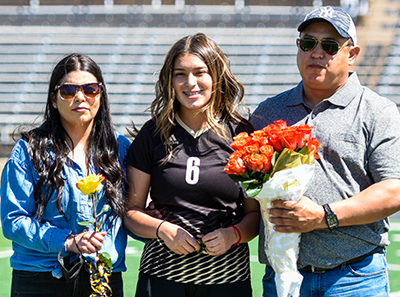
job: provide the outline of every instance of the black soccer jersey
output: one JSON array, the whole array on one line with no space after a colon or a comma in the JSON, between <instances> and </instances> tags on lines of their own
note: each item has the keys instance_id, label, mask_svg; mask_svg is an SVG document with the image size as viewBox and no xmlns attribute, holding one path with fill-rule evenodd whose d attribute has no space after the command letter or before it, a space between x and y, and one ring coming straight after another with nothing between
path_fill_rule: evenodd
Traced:
<instances>
[{"instance_id":1,"label":"black soccer jersey","mask_svg":"<svg viewBox=\"0 0 400 297\"><path fill-rule=\"evenodd\" d=\"M200 234L206 234L216 229L236 224L243 218L243 192L224 171L224 164L233 150L230 145L233 136L243 131L252 132L250 127L232 121L224 124L231 138L227 140L218 136L210 129L195 137L191 134L178 123L172 129L170 139L173 150L173 156L168 162L163 164L167 154L159 135L155 135L155 123L149 120L142 128L130 147L126 159L126 163L151 175L151 186L150 195L156 206L166 220L181 226L195 237ZM247 243L232 247L224 254L217 256L212 256L194 253L187 255L178 255L169 250L162 241L154 239L148 241L145 246L141 261L140 271L179 282L193 282L197 284L220 284L246 280L249 276L249 255Z\"/></svg>"}]
</instances>

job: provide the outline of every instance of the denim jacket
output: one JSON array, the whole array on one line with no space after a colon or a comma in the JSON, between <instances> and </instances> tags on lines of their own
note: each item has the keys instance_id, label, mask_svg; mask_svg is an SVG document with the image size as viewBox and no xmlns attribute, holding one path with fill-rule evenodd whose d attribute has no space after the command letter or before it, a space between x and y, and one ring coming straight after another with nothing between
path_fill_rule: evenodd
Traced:
<instances>
[{"instance_id":1,"label":"denim jacket","mask_svg":"<svg viewBox=\"0 0 400 297\"><path fill-rule=\"evenodd\" d=\"M83 172L79 165L74 162L67 162L63 168L63 173L66 177L61 204L64 215L60 214L56 207L54 192L44 211L40 222L35 218L36 208L34 196L34 186L39 177L35 170L27 150L29 145L21 139L16 144L3 170L0 189L1 199L1 212L2 230L5 237L12 240L13 254L10 260L11 267L18 270L44 272L52 272L53 276L60 278L62 274L57 257L61 249L63 257L67 255L63 248L69 233L78 234L89 228L78 225L79 221L87 221L93 216L93 206L87 195L82 194L76 186L76 182L85 177ZM125 250L127 242L127 232L122 226L122 219L116 219L111 226L113 214L102 225L101 231L108 231L101 252L106 252L110 254L113 265L113 271L125 271ZM125 170L123 161L130 144L129 139L117 133L119 145L120 162ZM103 188L97 193L96 212L98 213L106 201ZM98 173L92 167L91 173ZM95 254L85 256L90 258Z\"/></svg>"}]
</instances>

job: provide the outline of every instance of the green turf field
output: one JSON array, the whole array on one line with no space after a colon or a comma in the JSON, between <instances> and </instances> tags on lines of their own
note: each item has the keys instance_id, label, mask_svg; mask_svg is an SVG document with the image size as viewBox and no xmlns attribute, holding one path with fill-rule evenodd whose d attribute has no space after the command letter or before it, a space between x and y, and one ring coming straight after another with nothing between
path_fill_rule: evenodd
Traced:
<instances>
[{"instance_id":1,"label":"green turf field","mask_svg":"<svg viewBox=\"0 0 400 297\"><path fill-rule=\"evenodd\" d=\"M389 247L387 255L390 270L389 274L391 287L392 292L400 292L400 221L392 222L392 230L389 236L392 243ZM134 296L140 256L143 245L140 241L129 241L127 252L127 263L128 271L123 274L124 280L125 296L130 297ZM0 237L0 269L2 277L0 277L0 296L9 296L10 289L11 271L9 264L9 258L11 251L11 243L3 237L1 232ZM251 273L253 289L253 296L261 296L262 292L261 282L263 274L263 265L259 264L257 260L257 244L258 240L257 239L250 242L251 262Z\"/></svg>"}]
</instances>

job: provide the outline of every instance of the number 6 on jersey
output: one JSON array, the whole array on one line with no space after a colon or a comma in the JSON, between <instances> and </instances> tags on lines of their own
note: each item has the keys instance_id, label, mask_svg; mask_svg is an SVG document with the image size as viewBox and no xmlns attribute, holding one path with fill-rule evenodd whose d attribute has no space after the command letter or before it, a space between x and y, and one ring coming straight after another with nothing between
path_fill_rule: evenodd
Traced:
<instances>
[{"instance_id":1,"label":"number 6 on jersey","mask_svg":"<svg viewBox=\"0 0 400 297\"><path fill-rule=\"evenodd\" d=\"M196 184L199 180L199 174L200 168L199 170L200 163L200 159L197 157L189 157L187 161L186 177L185 179L187 183L192 185Z\"/></svg>"}]
</instances>

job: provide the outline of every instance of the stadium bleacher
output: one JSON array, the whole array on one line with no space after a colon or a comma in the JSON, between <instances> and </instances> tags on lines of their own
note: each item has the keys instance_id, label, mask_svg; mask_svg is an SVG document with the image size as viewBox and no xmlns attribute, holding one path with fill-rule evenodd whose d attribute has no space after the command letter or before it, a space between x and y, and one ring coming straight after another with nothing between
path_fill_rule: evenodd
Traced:
<instances>
[{"instance_id":1,"label":"stadium bleacher","mask_svg":"<svg viewBox=\"0 0 400 297\"><path fill-rule=\"evenodd\" d=\"M151 1L112 1L113 5L101 5L107 1L39 1L10 1L19 5L0 5L0 156L7 156L14 142L11 136L14 130L22 124L40 123L46 99L49 76L53 66L64 55L73 52L81 52L89 55L102 67L110 96L112 116L117 130L125 134L132 121L139 127L150 117L146 109L154 97L154 85L165 54L174 42L185 35L203 32L216 41L230 57L233 72L246 88L245 105L251 112L260 101L296 85L300 79L297 69L295 40L297 36L296 27L315 2L325 5L339 5L341 1L261 1L247 0L239 12L235 1L221 1L220 5L208 5L211 1L185 1L186 6L182 9L174 5L175 1L159 1L163 5L157 6ZM76 5L65 5L72 2Z\"/></svg>"},{"instance_id":2,"label":"stadium bleacher","mask_svg":"<svg viewBox=\"0 0 400 297\"><path fill-rule=\"evenodd\" d=\"M400 48L400 22L395 31L395 35L392 44L384 61L384 65L378 82L376 86L376 91L395 102L399 107L400 105Z\"/></svg>"}]
</instances>

